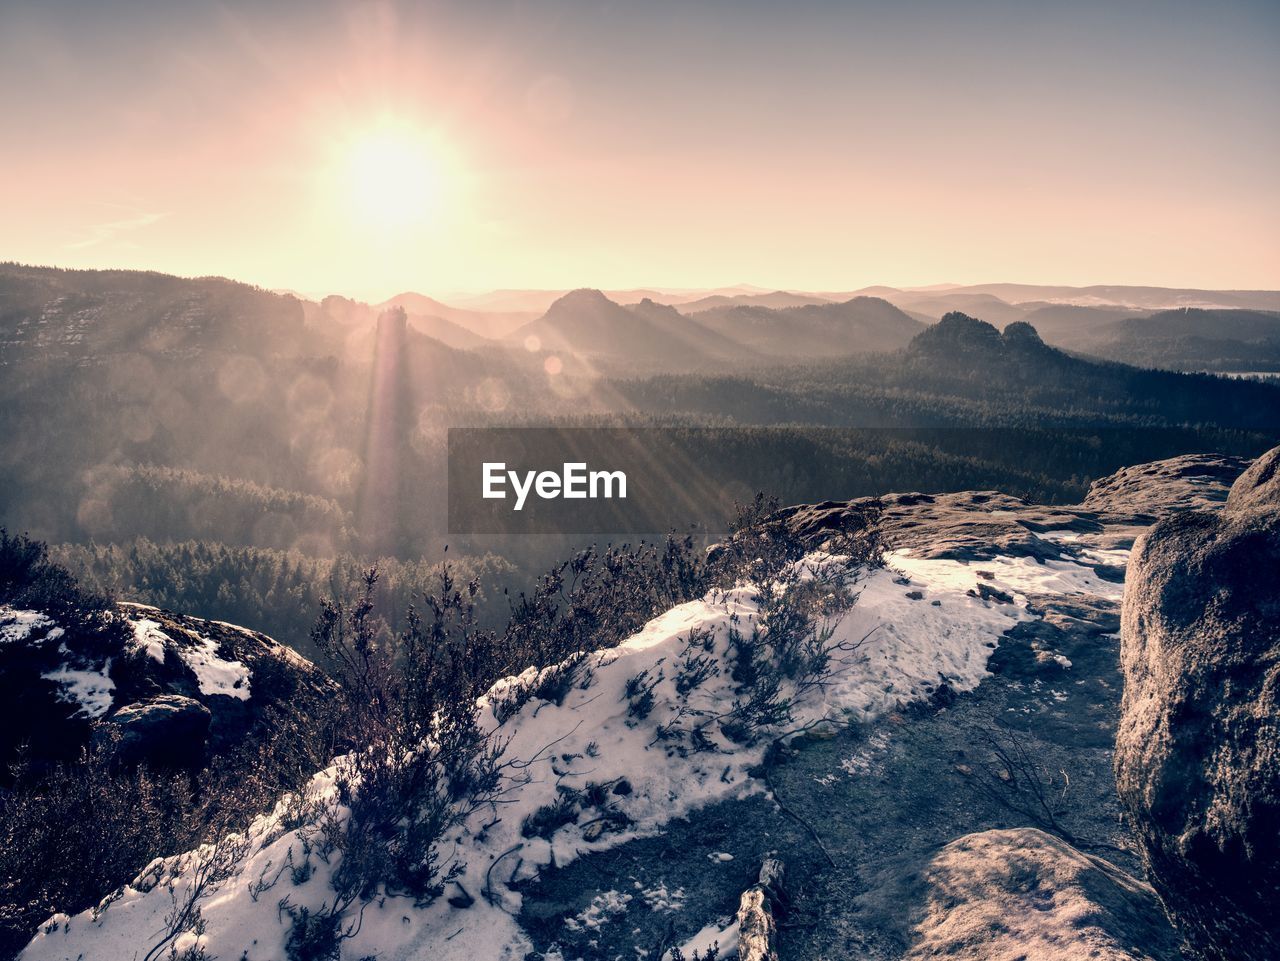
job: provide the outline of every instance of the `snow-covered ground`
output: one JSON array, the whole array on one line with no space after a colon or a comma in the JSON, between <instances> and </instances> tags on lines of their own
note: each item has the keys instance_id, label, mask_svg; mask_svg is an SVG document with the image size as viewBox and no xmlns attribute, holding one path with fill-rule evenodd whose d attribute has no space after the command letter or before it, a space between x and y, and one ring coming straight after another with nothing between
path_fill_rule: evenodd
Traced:
<instances>
[{"instance_id":1,"label":"snow-covered ground","mask_svg":"<svg viewBox=\"0 0 1280 961\"><path fill-rule=\"evenodd\" d=\"M201 693L208 695L221 694L246 701L250 696L250 672L247 666L239 661L230 661L219 656L219 644L216 640L192 632L196 645L181 649L182 658L195 675Z\"/></svg>"},{"instance_id":2,"label":"snow-covered ground","mask_svg":"<svg viewBox=\"0 0 1280 961\"><path fill-rule=\"evenodd\" d=\"M733 699L728 634L735 617L746 630L757 608L749 591L740 590L676 606L617 647L588 657L587 683L575 685L560 704L532 700L499 726L491 708L513 685L530 683L534 672L500 682L482 702L484 722L508 740L505 759L518 759L500 806L479 811L440 847L466 866L444 897L424 907L403 898L380 898L366 905L342 951L344 959L375 955L382 961L520 960L531 947L515 921L522 899L511 885L553 865L660 830L665 823L709 803L763 789L747 772L761 760L764 743L743 747L710 727L713 750L692 751L662 733L727 709ZM1092 567L1068 561L998 558L971 563L921 559L900 551L862 582L857 602L835 627L835 671L830 683L811 690L794 705L793 729L829 718L867 721L928 693L942 678L955 690L973 689L987 673L987 660L1003 632L1029 617L1026 594L1092 594L1118 598L1121 585L1099 578ZM202 930L185 932L175 944L179 951L199 943L213 957L250 961L284 958L290 921L280 902L317 909L332 899L332 870L304 844L305 829L286 831L274 815L259 819L248 832L245 853L232 874L201 902ZM166 930L166 917L192 878L201 855L197 852L151 866L105 908L51 919L21 956L28 961L128 961L145 956ZM561 787L583 788L590 783L612 785L607 804L619 817L602 819L591 809L545 838L521 833L525 818L562 797ZM691 689L679 690L677 665L704 652L720 671ZM639 676L654 682L652 709L642 717L629 710L628 682ZM617 898L658 898L670 910L679 911L678 892L622 891ZM570 921L580 926L606 922L611 906L603 903ZM316 776L311 789L318 796L333 795L333 769ZM690 943L729 942L734 932L707 930ZM475 900L465 909L447 903L463 891ZM176 874L174 892L155 880L168 872ZM1012 599L978 596L981 583ZM311 871L286 871L308 860ZM705 649L690 642L710 637Z\"/></svg>"}]
</instances>

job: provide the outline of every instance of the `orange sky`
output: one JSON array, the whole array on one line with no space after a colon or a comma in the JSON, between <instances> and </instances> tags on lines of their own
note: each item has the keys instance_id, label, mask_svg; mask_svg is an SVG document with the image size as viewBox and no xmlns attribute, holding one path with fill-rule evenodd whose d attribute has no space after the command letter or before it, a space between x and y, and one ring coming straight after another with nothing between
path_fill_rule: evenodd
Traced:
<instances>
[{"instance_id":1,"label":"orange sky","mask_svg":"<svg viewBox=\"0 0 1280 961\"><path fill-rule=\"evenodd\" d=\"M379 299L406 288L438 293L508 287L755 285L814 290L953 282L1139 283L1212 287L1280 287L1280 189L1273 169L1280 152L1280 16L1273 5L1077 4L1053 13L1013 4L703 3L534 2L282 4L44 3L0 7L0 163L0 257L32 263L147 268L182 274L222 274L272 287Z\"/></svg>"}]
</instances>

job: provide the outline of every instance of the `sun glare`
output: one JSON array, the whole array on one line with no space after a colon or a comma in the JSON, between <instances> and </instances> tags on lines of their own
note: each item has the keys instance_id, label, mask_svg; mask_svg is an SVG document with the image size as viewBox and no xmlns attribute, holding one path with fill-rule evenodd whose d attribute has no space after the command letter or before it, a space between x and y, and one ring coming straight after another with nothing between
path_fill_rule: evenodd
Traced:
<instances>
[{"instance_id":1,"label":"sun glare","mask_svg":"<svg viewBox=\"0 0 1280 961\"><path fill-rule=\"evenodd\" d=\"M451 186L445 150L425 132L401 124L385 124L352 137L341 152L332 187L340 202L344 201L353 220L379 230L400 229L429 224L440 215L448 199Z\"/></svg>"}]
</instances>

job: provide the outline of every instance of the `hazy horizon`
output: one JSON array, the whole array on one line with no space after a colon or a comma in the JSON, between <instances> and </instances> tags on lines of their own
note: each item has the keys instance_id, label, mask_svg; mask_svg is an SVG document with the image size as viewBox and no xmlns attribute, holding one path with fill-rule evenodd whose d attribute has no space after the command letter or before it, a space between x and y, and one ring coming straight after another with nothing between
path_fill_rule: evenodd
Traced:
<instances>
[{"instance_id":1,"label":"hazy horizon","mask_svg":"<svg viewBox=\"0 0 1280 961\"><path fill-rule=\"evenodd\" d=\"M44 270L137 271L194 280L217 278L250 285L279 294L291 295L317 303L326 297L337 296L373 306L382 305L403 296L421 295L459 310L486 309L478 303L508 295L515 297L523 294L558 296L576 290L597 290L613 300L619 294L636 295L658 294L680 304L686 297L697 298L713 295L750 297L781 293L814 298L853 297L868 292L873 296L877 288L908 294L936 294L980 288L1004 286L1082 290L1093 288L1184 291L1189 290L1210 293L1280 293L1280 283L1273 287L1205 287L1117 282L1094 282L1078 284L991 279L962 284L945 282L902 286L874 283L861 286L843 285L827 289L771 287L748 282L691 286L656 283L645 283L616 286L595 284L587 280L561 286L542 286L475 288L463 290L407 286L368 293L354 293L348 290L324 288L310 290L261 284L241 277L207 273L176 273L148 267L137 267L108 264L83 266L53 263L34 263L12 260L18 266ZM508 309L538 313L544 308L517 308L500 306L489 309ZM1105 304L1119 304L1118 300L1108 299ZM637 302L634 298L624 298L625 303ZM1059 300L1065 304L1074 302L1068 298Z\"/></svg>"},{"instance_id":2,"label":"hazy horizon","mask_svg":"<svg viewBox=\"0 0 1280 961\"><path fill-rule=\"evenodd\" d=\"M1280 12L1271 4L1239 2L1215 7L1087 4L1054 11L1000 2L975 5L857 3L627 5L572 2L246 4L168 5L142 0L105 7L55 0L0 9L0 99L8 120L0 256L22 262L228 276L269 288L336 292L375 301L399 292L642 287L655 277L682 289L753 284L769 289L814 291L953 283L1125 284L1220 289L1280 289L1280 189L1273 168L1280 138L1272 113L1280 82Z\"/></svg>"}]
</instances>

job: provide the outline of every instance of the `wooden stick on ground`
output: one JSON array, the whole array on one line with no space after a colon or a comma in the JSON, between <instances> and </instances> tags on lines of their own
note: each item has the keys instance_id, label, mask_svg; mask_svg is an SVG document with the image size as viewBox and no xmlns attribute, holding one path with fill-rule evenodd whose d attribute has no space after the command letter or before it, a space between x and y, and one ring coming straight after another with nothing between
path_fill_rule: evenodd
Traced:
<instances>
[{"instance_id":1,"label":"wooden stick on ground","mask_svg":"<svg viewBox=\"0 0 1280 961\"><path fill-rule=\"evenodd\" d=\"M766 858L763 863L757 883L742 894L738 913L739 927L738 961L778 961L777 946L777 924L773 914L783 899L784 867L782 861L772 858Z\"/></svg>"}]
</instances>

